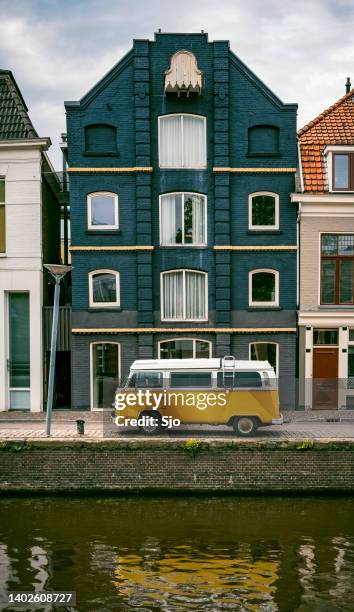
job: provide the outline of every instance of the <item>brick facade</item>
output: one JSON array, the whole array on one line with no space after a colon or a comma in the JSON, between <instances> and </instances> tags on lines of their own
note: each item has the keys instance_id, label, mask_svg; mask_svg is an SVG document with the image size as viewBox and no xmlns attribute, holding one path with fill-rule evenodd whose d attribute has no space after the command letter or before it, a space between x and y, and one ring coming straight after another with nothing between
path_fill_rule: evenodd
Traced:
<instances>
[{"instance_id":1,"label":"brick facade","mask_svg":"<svg viewBox=\"0 0 354 612\"><path fill-rule=\"evenodd\" d=\"M115 341L121 344L121 373L124 378L133 359L156 357L161 333L100 333L100 329L176 328L181 330L165 337L213 339L213 355L221 356L233 352L237 358L248 356L245 337L236 330L246 328L261 329L247 337L249 342L265 337L261 328L285 329L277 335L281 371L287 378L295 376L296 312L296 212L288 194L294 190L294 174L291 169L297 166L296 131L296 104L284 104L231 52L227 41L208 42L207 34L156 34L155 41L135 40L131 51L79 102L66 102L69 166L73 168L101 168L107 171L71 172L70 179L71 235L73 247L139 247L140 251L73 251L73 407L78 408L90 407L89 384L89 346L91 341ZM188 113L205 116L207 123L207 168L202 170L167 170L159 167L158 150L158 116L173 113ZM159 222L159 194L179 191L200 193L207 195L207 247L160 247ZM184 268L199 270L208 273L208 321L204 323L166 323L160 320L160 275L163 271ZM203 73L202 95L178 96L164 93L164 73L170 64L171 56L179 49L192 50ZM88 303L88 272L100 269L119 270L121 278L121 308L104 312L100 310L93 312ZM87 231L87 194L96 191L111 191L119 195L119 231L102 233ZM251 309L248 304L248 271L265 267L278 270L280 277L280 308ZM270 191L280 194L280 230L265 232L248 230L248 195L257 191ZM108 156L85 153L84 129L95 123L106 123L117 128L117 154ZM257 124L270 124L279 130L279 153L272 156L248 154L248 129ZM290 246L289 250L249 251L216 250L214 246L269 247ZM214 168L255 168L248 173L215 172ZM152 168L152 171L130 172L128 168ZM190 327L205 329L203 333L188 333ZM126 168L127 172L106 172L117 167ZM209 333L209 329L220 328L220 333ZM78 329L88 332L78 336L74 331ZM271 172L278 168L290 170L286 172ZM232 327L233 333L223 330Z\"/></svg>"}]
</instances>

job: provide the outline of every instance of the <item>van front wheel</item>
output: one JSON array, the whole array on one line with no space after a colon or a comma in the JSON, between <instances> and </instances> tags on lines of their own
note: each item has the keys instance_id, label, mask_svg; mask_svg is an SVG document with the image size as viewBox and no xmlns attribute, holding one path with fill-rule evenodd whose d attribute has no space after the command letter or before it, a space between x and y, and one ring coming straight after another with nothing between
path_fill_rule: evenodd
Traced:
<instances>
[{"instance_id":1,"label":"van front wheel","mask_svg":"<svg viewBox=\"0 0 354 612\"><path fill-rule=\"evenodd\" d=\"M146 434L151 435L159 434L163 431L161 415L158 412L148 411L146 412L142 412L139 417L139 421L142 423L139 426L140 431Z\"/></svg>"},{"instance_id":2,"label":"van front wheel","mask_svg":"<svg viewBox=\"0 0 354 612\"><path fill-rule=\"evenodd\" d=\"M258 423L257 419L250 417L243 416L241 417L235 417L233 421L233 428L236 435L243 437L248 437L254 435L257 429Z\"/></svg>"}]
</instances>

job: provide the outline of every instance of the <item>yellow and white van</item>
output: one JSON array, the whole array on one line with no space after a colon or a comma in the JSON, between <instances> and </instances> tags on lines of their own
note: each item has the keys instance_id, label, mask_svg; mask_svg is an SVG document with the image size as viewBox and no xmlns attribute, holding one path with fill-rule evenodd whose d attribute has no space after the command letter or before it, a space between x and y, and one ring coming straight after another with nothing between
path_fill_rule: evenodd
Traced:
<instances>
[{"instance_id":1,"label":"yellow and white van","mask_svg":"<svg viewBox=\"0 0 354 612\"><path fill-rule=\"evenodd\" d=\"M187 424L228 425L232 427L238 436L252 436L258 427L274 424L282 424L283 418L279 411L278 383L274 370L267 361L240 361L231 356L221 358L201 359L178 359L138 360L133 362L125 387L117 389L115 396L115 422L118 427L136 426L147 433L154 433L166 428Z\"/></svg>"}]
</instances>

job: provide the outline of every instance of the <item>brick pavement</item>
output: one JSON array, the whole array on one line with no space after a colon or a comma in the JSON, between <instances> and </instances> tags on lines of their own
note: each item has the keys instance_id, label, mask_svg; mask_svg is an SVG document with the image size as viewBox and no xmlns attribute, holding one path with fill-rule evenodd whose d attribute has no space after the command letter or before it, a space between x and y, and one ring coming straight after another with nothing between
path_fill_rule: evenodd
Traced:
<instances>
[{"instance_id":1,"label":"brick pavement","mask_svg":"<svg viewBox=\"0 0 354 612\"><path fill-rule=\"evenodd\" d=\"M312 439L354 440L354 422L350 420L346 421L329 423L325 422L295 422L287 423L281 426L273 426L259 429L254 439L272 441ZM74 440L85 439L96 439L111 438L132 440L150 438L132 429L117 432L116 426L110 424L107 414L104 426L103 419L85 422L85 436L77 435L75 420L60 421L54 420L52 427L52 439L70 439ZM29 422L4 421L0 422L0 440L13 439L17 440L30 439L46 439L44 419L35 423ZM233 429L224 427L184 426L175 430L171 430L158 436L161 439L174 439L179 438L183 439L193 437L213 439L229 439L234 437Z\"/></svg>"}]
</instances>

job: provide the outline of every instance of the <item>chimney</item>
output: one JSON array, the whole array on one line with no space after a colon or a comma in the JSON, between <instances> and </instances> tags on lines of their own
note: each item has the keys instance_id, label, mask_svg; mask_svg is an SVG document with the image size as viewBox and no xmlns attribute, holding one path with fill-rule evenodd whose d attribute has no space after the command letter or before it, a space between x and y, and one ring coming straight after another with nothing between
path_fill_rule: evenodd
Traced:
<instances>
[{"instance_id":1,"label":"chimney","mask_svg":"<svg viewBox=\"0 0 354 612\"><path fill-rule=\"evenodd\" d=\"M345 85L346 93L348 94L351 90L351 84L350 77L347 77L347 80Z\"/></svg>"}]
</instances>

